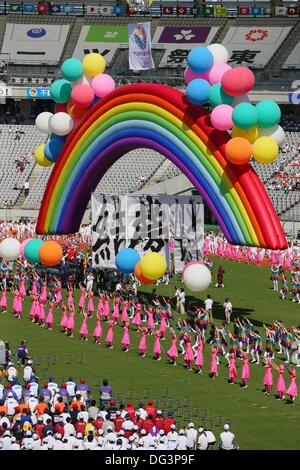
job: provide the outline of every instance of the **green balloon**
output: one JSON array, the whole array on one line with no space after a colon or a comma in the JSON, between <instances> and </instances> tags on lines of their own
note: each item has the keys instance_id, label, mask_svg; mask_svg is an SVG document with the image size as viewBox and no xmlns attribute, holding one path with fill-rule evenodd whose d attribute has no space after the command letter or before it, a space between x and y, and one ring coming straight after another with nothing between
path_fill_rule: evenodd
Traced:
<instances>
[{"instance_id":1,"label":"green balloon","mask_svg":"<svg viewBox=\"0 0 300 470\"><path fill-rule=\"evenodd\" d=\"M259 126L262 128L267 128L272 127L277 124L280 120L281 116L281 112L280 108L277 103L271 100L263 100L256 105L256 109L258 117L257 121Z\"/></svg>"},{"instance_id":2,"label":"green balloon","mask_svg":"<svg viewBox=\"0 0 300 470\"><path fill-rule=\"evenodd\" d=\"M73 58L69 58L62 64L61 71L63 76L66 80L73 81L77 80L82 77L84 70L83 64L80 60Z\"/></svg>"},{"instance_id":3,"label":"green balloon","mask_svg":"<svg viewBox=\"0 0 300 470\"><path fill-rule=\"evenodd\" d=\"M229 96L231 95L226 94L222 88L221 83L217 83L213 85L212 85L209 91L208 96L208 100L212 107L215 107L222 104L226 104L231 105L234 99L234 96Z\"/></svg>"},{"instance_id":4,"label":"green balloon","mask_svg":"<svg viewBox=\"0 0 300 470\"><path fill-rule=\"evenodd\" d=\"M252 127L256 125L257 123L257 112L255 107L251 104L246 102L242 102L237 105L234 109L232 115L232 119L235 126L241 129L247 129Z\"/></svg>"},{"instance_id":5,"label":"green balloon","mask_svg":"<svg viewBox=\"0 0 300 470\"><path fill-rule=\"evenodd\" d=\"M57 80L53 83L52 84L50 88L50 94L53 100L57 103L67 103L69 100L71 95L72 87L70 82L64 79L59 79L61 80Z\"/></svg>"},{"instance_id":6,"label":"green balloon","mask_svg":"<svg viewBox=\"0 0 300 470\"><path fill-rule=\"evenodd\" d=\"M30 261L36 263L40 263L41 261L38 254L41 246L44 242L43 240L39 239L33 239L35 240L30 240L25 246L24 253L25 257Z\"/></svg>"}]
</instances>

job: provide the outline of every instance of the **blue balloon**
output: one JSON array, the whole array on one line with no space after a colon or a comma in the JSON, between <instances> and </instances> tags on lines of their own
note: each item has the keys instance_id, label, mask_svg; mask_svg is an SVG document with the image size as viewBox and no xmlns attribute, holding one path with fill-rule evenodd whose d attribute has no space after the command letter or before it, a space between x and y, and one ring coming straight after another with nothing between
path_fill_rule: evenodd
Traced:
<instances>
[{"instance_id":1,"label":"blue balloon","mask_svg":"<svg viewBox=\"0 0 300 470\"><path fill-rule=\"evenodd\" d=\"M38 254L41 246L44 242L43 240L39 239L33 239L35 240L30 240L25 246L24 253L25 257L30 261L36 263L40 263L41 261Z\"/></svg>"},{"instance_id":2,"label":"blue balloon","mask_svg":"<svg viewBox=\"0 0 300 470\"><path fill-rule=\"evenodd\" d=\"M52 162L56 162L64 146L65 140L59 139L55 137L55 138L50 139L47 143L44 151L46 156L48 160Z\"/></svg>"},{"instance_id":3,"label":"blue balloon","mask_svg":"<svg viewBox=\"0 0 300 470\"><path fill-rule=\"evenodd\" d=\"M186 94L189 101L194 104L198 105L202 105L206 103L207 103L211 86L207 80L201 79L193 79L188 85L186 90Z\"/></svg>"},{"instance_id":4,"label":"blue balloon","mask_svg":"<svg viewBox=\"0 0 300 470\"><path fill-rule=\"evenodd\" d=\"M134 272L135 267L137 263L140 259L140 256L136 249L129 248L123 248L117 255L115 261L117 267L122 273L129 274ZM26 248L27 244L25 247Z\"/></svg>"},{"instance_id":5,"label":"blue balloon","mask_svg":"<svg viewBox=\"0 0 300 470\"><path fill-rule=\"evenodd\" d=\"M55 139L61 140L65 142L66 138L66 136L60 136L54 133L51 133L50 136L50 140Z\"/></svg>"},{"instance_id":6,"label":"blue balloon","mask_svg":"<svg viewBox=\"0 0 300 470\"><path fill-rule=\"evenodd\" d=\"M196 73L201 74L207 72L212 68L214 61L213 56L209 49L205 47L197 47L192 49L188 55L187 60L188 65L191 70Z\"/></svg>"}]
</instances>

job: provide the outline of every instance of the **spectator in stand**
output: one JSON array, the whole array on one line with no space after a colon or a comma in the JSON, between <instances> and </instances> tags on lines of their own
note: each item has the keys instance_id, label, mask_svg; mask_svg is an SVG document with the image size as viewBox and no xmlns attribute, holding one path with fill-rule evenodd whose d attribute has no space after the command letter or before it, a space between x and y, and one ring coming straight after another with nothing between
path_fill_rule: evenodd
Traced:
<instances>
[{"instance_id":1,"label":"spectator in stand","mask_svg":"<svg viewBox=\"0 0 300 470\"><path fill-rule=\"evenodd\" d=\"M103 384L100 388L100 405L107 405L111 399L112 397L112 389L109 385L108 382L109 381L105 379L103 380Z\"/></svg>"}]
</instances>

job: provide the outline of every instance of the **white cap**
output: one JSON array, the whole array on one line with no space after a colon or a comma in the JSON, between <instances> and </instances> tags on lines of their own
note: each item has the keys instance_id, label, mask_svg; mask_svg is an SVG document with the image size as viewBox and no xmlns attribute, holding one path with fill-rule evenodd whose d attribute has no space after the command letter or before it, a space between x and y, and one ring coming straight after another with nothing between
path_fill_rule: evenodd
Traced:
<instances>
[{"instance_id":1,"label":"white cap","mask_svg":"<svg viewBox=\"0 0 300 470\"><path fill-rule=\"evenodd\" d=\"M204 428L200 427L198 431L201 433L204 431Z\"/></svg>"},{"instance_id":2,"label":"white cap","mask_svg":"<svg viewBox=\"0 0 300 470\"><path fill-rule=\"evenodd\" d=\"M35 432L32 437L33 437L34 440L38 440L38 436Z\"/></svg>"},{"instance_id":3,"label":"white cap","mask_svg":"<svg viewBox=\"0 0 300 470\"><path fill-rule=\"evenodd\" d=\"M176 429L175 423L174 425L173 423L170 427L170 429L174 429L172 430Z\"/></svg>"},{"instance_id":4,"label":"white cap","mask_svg":"<svg viewBox=\"0 0 300 470\"><path fill-rule=\"evenodd\" d=\"M82 438L82 436L83 438L82 433L77 433L76 437L78 438Z\"/></svg>"},{"instance_id":5,"label":"white cap","mask_svg":"<svg viewBox=\"0 0 300 470\"><path fill-rule=\"evenodd\" d=\"M163 436L165 433L163 429L160 429L159 434L159 435Z\"/></svg>"},{"instance_id":6,"label":"white cap","mask_svg":"<svg viewBox=\"0 0 300 470\"><path fill-rule=\"evenodd\" d=\"M194 422L193 424L192 422L188 424L189 429L190 428L194 428Z\"/></svg>"},{"instance_id":7,"label":"white cap","mask_svg":"<svg viewBox=\"0 0 300 470\"><path fill-rule=\"evenodd\" d=\"M125 434L123 429L121 429L118 434L122 436L124 436L124 434Z\"/></svg>"},{"instance_id":8,"label":"white cap","mask_svg":"<svg viewBox=\"0 0 300 470\"><path fill-rule=\"evenodd\" d=\"M11 392L9 392L7 396L10 398L13 397L13 393Z\"/></svg>"},{"instance_id":9,"label":"white cap","mask_svg":"<svg viewBox=\"0 0 300 470\"><path fill-rule=\"evenodd\" d=\"M31 437L32 435L31 431L27 431L25 435L28 437Z\"/></svg>"},{"instance_id":10,"label":"white cap","mask_svg":"<svg viewBox=\"0 0 300 470\"><path fill-rule=\"evenodd\" d=\"M11 443L15 443L16 441L16 440L15 436L12 436L11 439Z\"/></svg>"},{"instance_id":11,"label":"white cap","mask_svg":"<svg viewBox=\"0 0 300 470\"><path fill-rule=\"evenodd\" d=\"M33 446L32 443L28 443L26 447L27 450L32 450Z\"/></svg>"},{"instance_id":12,"label":"white cap","mask_svg":"<svg viewBox=\"0 0 300 470\"><path fill-rule=\"evenodd\" d=\"M140 428L136 425L134 425L133 429L136 431Z\"/></svg>"},{"instance_id":13,"label":"white cap","mask_svg":"<svg viewBox=\"0 0 300 470\"><path fill-rule=\"evenodd\" d=\"M224 430L227 431L230 429L229 425L227 424L224 425Z\"/></svg>"},{"instance_id":14,"label":"white cap","mask_svg":"<svg viewBox=\"0 0 300 470\"><path fill-rule=\"evenodd\" d=\"M157 414L162 414L162 410L157 410Z\"/></svg>"},{"instance_id":15,"label":"white cap","mask_svg":"<svg viewBox=\"0 0 300 470\"><path fill-rule=\"evenodd\" d=\"M185 433L184 429L180 429L179 432L180 435L184 435Z\"/></svg>"},{"instance_id":16,"label":"white cap","mask_svg":"<svg viewBox=\"0 0 300 470\"><path fill-rule=\"evenodd\" d=\"M141 435L146 435L146 430L144 429L141 430Z\"/></svg>"},{"instance_id":17,"label":"white cap","mask_svg":"<svg viewBox=\"0 0 300 470\"><path fill-rule=\"evenodd\" d=\"M100 435L100 436L104 434L104 431L101 429L98 430L98 435Z\"/></svg>"}]
</instances>

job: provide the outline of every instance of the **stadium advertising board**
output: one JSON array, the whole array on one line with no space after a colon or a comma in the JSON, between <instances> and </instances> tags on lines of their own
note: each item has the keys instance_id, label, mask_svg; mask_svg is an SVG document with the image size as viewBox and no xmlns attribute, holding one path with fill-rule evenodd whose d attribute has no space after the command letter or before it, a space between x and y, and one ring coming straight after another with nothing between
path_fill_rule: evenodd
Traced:
<instances>
[{"instance_id":1,"label":"stadium advertising board","mask_svg":"<svg viewBox=\"0 0 300 470\"><path fill-rule=\"evenodd\" d=\"M141 196L129 196L107 195L95 193L92 196L92 235L93 267L115 268L115 258L119 251L126 246L135 248L141 256L146 252L153 251L162 253L169 259L170 241L174 246L175 269L180 272L186 262L195 259L195 253L201 249L204 229L204 208L201 196L175 196L163 195L153 196L149 195Z\"/></svg>"},{"instance_id":2,"label":"stadium advertising board","mask_svg":"<svg viewBox=\"0 0 300 470\"><path fill-rule=\"evenodd\" d=\"M207 45L211 43L219 28L217 27L206 27L193 27L189 28L175 27L157 27L153 39L153 44L161 45L165 50L164 55L158 67L173 66L180 66L185 67L187 56L192 47L196 45Z\"/></svg>"},{"instance_id":3,"label":"stadium advertising board","mask_svg":"<svg viewBox=\"0 0 300 470\"><path fill-rule=\"evenodd\" d=\"M248 27L230 27L222 43L228 49L230 56L228 63L237 66L244 65L259 68L264 67L270 60L287 36L291 28L290 26L284 27L262 26L252 26Z\"/></svg>"},{"instance_id":4,"label":"stadium advertising board","mask_svg":"<svg viewBox=\"0 0 300 470\"><path fill-rule=\"evenodd\" d=\"M127 25L123 26L109 25L86 26L82 26L82 28L76 46L73 53L73 57L82 60L86 54L93 52L102 54L105 58L107 65L109 65L120 46L120 44L124 44L128 45L128 29Z\"/></svg>"},{"instance_id":5,"label":"stadium advertising board","mask_svg":"<svg viewBox=\"0 0 300 470\"><path fill-rule=\"evenodd\" d=\"M21 64L25 62L37 62L58 63L61 57L67 37L69 29L69 25L25 24L17 24L7 23L4 36L1 53L9 55L9 61L17 64Z\"/></svg>"},{"instance_id":6,"label":"stadium advertising board","mask_svg":"<svg viewBox=\"0 0 300 470\"><path fill-rule=\"evenodd\" d=\"M50 99L50 88L44 87L27 87L26 90L26 96L27 98L38 99Z\"/></svg>"},{"instance_id":7,"label":"stadium advertising board","mask_svg":"<svg viewBox=\"0 0 300 470\"><path fill-rule=\"evenodd\" d=\"M291 67L300 68L300 42L298 42L286 60L282 67L283 68L289 68Z\"/></svg>"}]
</instances>

